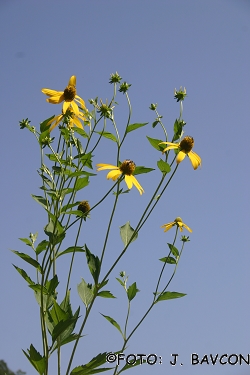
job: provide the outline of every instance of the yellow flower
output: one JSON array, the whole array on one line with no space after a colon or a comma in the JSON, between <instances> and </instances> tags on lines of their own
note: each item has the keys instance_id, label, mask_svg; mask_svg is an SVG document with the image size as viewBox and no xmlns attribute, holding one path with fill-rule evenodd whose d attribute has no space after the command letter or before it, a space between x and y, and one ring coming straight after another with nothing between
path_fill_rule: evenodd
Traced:
<instances>
[{"instance_id":1,"label":"yellow flower","mask_svg":"<svg viewBox=\"0 0 250 375\"><path fill-rule=\"evenodd\" d=\"M68 85L65 89L64 91L59 91L43 88L41 91L46 95L50 97L45 100L50 103L54 104L58 104L64 101L63 106L63 113L64 113L71 107L73 112L78 116L79 114L79 110L78 105L79 105L84 109L86 109L85 104L85 103L82 98L77 95L76 94L76 76L71 76Z\"/></svg>"},{"instance_id":2,"label":"yellow flower","mask_svg":"<svg viewBox=\"0 0 250 375\"><path fill-rule=\"evenodd\" d=\"M110 178L114 181L118 179L120 175L124 175L125 177L125 181L127 185L128 189L131 189L134 184L137 189L141 195L144 191L143 189L137 180L133 175L136 166L134 162L130 160L126 160L118 167L113 165L107 164L97 164L98 169L96 170L98 171L108 169L113 169L107 175L107 179L111 179Z\"/></svg>"},{"instance_id":3,"label":"yellow flower","mask_svg":"<svg viewBox=\"0 0 250 375\"><path fill-rule=\"evenodd\" d=\"M50 132L63 120L65 116L67 116L69 120L68 126L71 128L75 126L74 125L78 127L79 128L83 129L83 127L80 121L80 120L85 121L87 121L87 119L83 113L79 111L78 115L77 116L74 112L70 112L68 109L65 114L63 113L59 115L56 116L47 123L47 126L51 125L50 130L49 128Z\"/></svg>"},{"instance_id":4,"label":"yellow flower","mask_svg":"<svg viewBox=\"0 0 250 375\"><path fill-rule=\"evenodd\" d=\"M173 149L179 149L179 152L176 159L177 164L179 164L186 156L187 155L191 161L192 165L195 170L201 165L201 159L199 155L192 151L192 149L194 145L194 141L193 137L187 136L183 138L183 139L180 143L162 142L158 144L168 144L169 146L164 149L163 153L168 150Z\"/></svg>"},{"instance_id":5,"label":"yellow flower","mask_svg":"<svg viewBox=\"0 0 250 375\"><path fill-rule=\"evenodd\" d=\"M165 228L164 231L165 232L166 232L172 228L173 226L177 225L180 229L181 233L183 231L183 227L187 229L188 231L192 233L192 230L184 223L183 223L181 218L179 217L177 217L173 222L162 225L161 228Z\"/></svg>"}]
</instances>

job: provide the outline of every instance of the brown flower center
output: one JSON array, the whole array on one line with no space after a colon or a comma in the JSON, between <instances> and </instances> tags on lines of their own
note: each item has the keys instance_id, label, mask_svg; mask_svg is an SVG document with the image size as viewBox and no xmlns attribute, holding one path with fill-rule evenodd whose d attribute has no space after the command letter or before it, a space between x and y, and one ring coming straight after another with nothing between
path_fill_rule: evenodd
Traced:
<instances>
[{"instance_id":1,"label":"brown flower center","mask_svg":"<svg viewBox=\"0 0 250 375\"><path fill-rule=\"evenodd\" d=\"M78 209L78 210L83 212L84 213L88 212L90 210L90 206L88 202L89 201L83 201L79 204Z\"/></svg>"},{"instance_id":2,"label":"brown flower center","mask_svg":"<svg viewBox=\"0 0 250 375\"><path fill-rule=\"evenodd\" d=\"M126 175L132 175L135 170L136 166L134 162L128 159L124 161L123 162L120 166L119 168L122 173Z\"/></svg>"},{"instance_id":3,"label":"brown flower center","mask_svg":"<svg viewBox=\"0 0 250 375\"><path fill-rule=\"evenodd\" d=\"M70 102L74 100L76 93L76 88L74 86L70 85L69 85L65 88L64 93L64 99L66 102Z\"/></svg>"},{"instance_id":4,"label":"brown flower center","mask_svg":"<svg viewBox=\"0 0 250 375\"><path fill-rule=\"evenodd\" d=\"M187 136L185 137L184 137L182 141L181 141L179 146L180 150L181 151L182 151L187 154L191 151L194 145L194 141L193 137Z\"/></svg>"}]
</instances>

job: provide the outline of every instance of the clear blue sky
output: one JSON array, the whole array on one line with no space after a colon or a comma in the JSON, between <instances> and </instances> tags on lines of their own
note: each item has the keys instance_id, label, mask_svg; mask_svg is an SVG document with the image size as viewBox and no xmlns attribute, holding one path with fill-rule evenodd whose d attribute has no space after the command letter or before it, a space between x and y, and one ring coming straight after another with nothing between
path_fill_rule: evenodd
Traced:
<instances>
[{"instance_id":1,"label":"clear blue sky","mask_svg":"<svg viewBox=\"0 0 250 375\"><path fill-rule=\"evenodd\" d=\"M130 371L137 374L226 375L246 375L249 371L249 366L212 365L190 366L190 354L249 354L249 266L250 262L249 235L249 176L250 0L244 0L153 0L29 1L0 0L1 92L1 229L0 282L1 307L0 312L0 359L4 359L14 372L19 368L31 375L35 373L20 349L26 350L32 343L41 351L38 318L39 310L32 293L11 264L26 267L9 249L25 252L28 248L17 239L38 231L40 241L44 238L45 215L29 194L39 194L40 179L36 171L39 167L39 149L30 132L19 130L18 121L28 116L34 126L53 114L57 114L60 107L49 105L40 90L44 87L63 90L71 75L76 75L78 93L86 100L97 96L105 100L112 97L112 88L108 83L110 74L116 71L132 85L129 92L133 107L132 122L149 122L148 126L140 130L126 142L122 157L134 160L136 164L154 168L160 155L147 144L146 135L156 138L162 137L160 128L153 129L151 125L155 116L147 107L156 101L164 122L170 132L180 110L173 98L174 87L186 86L188 95L184 103L184 118L187 122L186 134L195 137L195 150L202 158L202 168L194 171L188 160L184 160L171 187L151 217L150 225L144 229L113 274L110 287L118 300L104 300L96 306L75 360L75 366L85 363L100 352L115 350L121 346L119 334L100 316L99 312L113 317L122 324L125 315L126 303L122 289L114 280L121 269L130 275L130 283L136 281L141 291L132 305L131 328L149 303L160 265L157 259L167 254L166 242L171 242L173 233L164 234L160 226L179 216L194 230L186 247L170 290L187 293L187 297L158 304L130 342L126 353L155 353L163 357L163 365L142 366ZM146 192L141 198L135 188L121 205L115 222L117 229L110 244L110 259L114 258L123 246L119 238L119 227L129 220L132 226L148 200L160 173L156 172L138 177ZM96 255L105 232L103 211L87 222L86 238L82 233L82 239ZM76 284L85 276L84 259L79 257L72 281L72 303L74 310L82 304L76 292ZM115 163L114 145L109 140L104 140L93 162ZM124 96L120 94L117 115L123 127L127 112ZM104 171L96 176L100 189L100 194L110 186L110 181L106 181ZM171 353L178 353L184 366L171 367L169 363ZM62 272L67 270L66 256L60 265ZM93 198L93 192L86 189L86 194ZM111 198L105 207L109 208L112 202Z\"/></svg>"}]
</instances>

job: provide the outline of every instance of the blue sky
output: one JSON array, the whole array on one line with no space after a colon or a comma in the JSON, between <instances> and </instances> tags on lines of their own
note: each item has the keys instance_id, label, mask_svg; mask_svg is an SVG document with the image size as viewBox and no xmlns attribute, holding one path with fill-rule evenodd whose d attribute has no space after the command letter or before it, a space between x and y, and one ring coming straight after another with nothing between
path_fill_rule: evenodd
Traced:
<instances>
[{"instance_id":1,"label":"blue sky","mask_svg":"<svg viewBox=\"0 0 250 375\"><path fill-rule=\"evenodd\" d=\"M187 297L157 304L129 344L127 353L155 353L163 357L163 363L152 366L156 374L211 375L248 374L247 366L200 365L191 366L190 355L249 353L249 223L249 128L250 4L249 0L159 1L138 0L46 1L41 2L2 0L0 4L2 109L1 176L1 228L0 292L2 297L0 313L0 359L4 359L14 372L19 368L31 375L35 372L21 352L32 343L41 351L38 318L39 310L31 292L12 266L27 267L8 249L13 249L23 252L28 249L17 239L38 231L40 240L44 239L43 230L46 218L43 211L32 199L30 194L39 194L39 149L30 132L19 130L18 121L28 117L33 125L38 127L40 122L58 112L60 106L49 106L40 90L44 87L63 90L71 75L77 75L77 91L86 101L97 96L104 100L112 98L112 88L108 83L110 74L116 71L128 82L132 84L129 93L133 108L132 122L150 122L146 127L135 132L125 143L121 158L133 160L139 165L155 168L160 155L149 144L145 137L162 138L161 129L150 126L156 117L149 109L150 103L158 103L158 110L169 133L179 113L179 107L173 98L174 87L186 86L188 96L185 101L183 117L186 122L186 134L195 137L195 150L202 158L202 168L194 171L188 159L182 162L172 184L137 240L115 270L110 282L110 290L119 298L98 302L75 359L75 366L85 363L100 352L115 350L122 345L118 332L101 317L99 312L112 316L123 324L126 308L125 297L115 279L121 269L127 271L131 283L135 281L141 291L132 305L131 329L148 306L160 265L158 259L166 255L166 242L171 242L174 233L164 234L160 226L179 216L194 230L186 247L170 290L187 293ZM135 188L121 202L114 226L114 236L110 243L108 261L113 259L122 247L119 235L119 227L129 220L133 226L150 198L160 174L157 170L147 175L137 177L146 192L141 198ZM86 236L82 233L82 240L97 254L105 232L105 211L111 207L112 196L98 212L86 223ZM115 163L115 148L112 142L104 140L95 156L94 163ZM84 258L78 258L72 281L72 305L75 310L81 303L75 288L85 274ZM100 172L95 179L97 192L87 188L86 193L93 199L107 190L112 182L105 180L105 172ZM116 109L119 126L124 126L127 114L125 97L120 93ZM169 363L171 353L178 353L184 366L171 367ZM147 365L130 370L137 374L152 374L152 367ZM61 274L67 271L66 256L59 266Z\"/></svg>"}]
</instances>

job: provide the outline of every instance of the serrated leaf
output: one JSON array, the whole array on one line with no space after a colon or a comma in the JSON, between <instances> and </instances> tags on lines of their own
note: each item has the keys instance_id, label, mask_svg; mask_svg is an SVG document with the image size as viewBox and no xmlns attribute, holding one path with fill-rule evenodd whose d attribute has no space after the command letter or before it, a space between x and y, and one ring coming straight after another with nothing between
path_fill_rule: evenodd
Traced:
<instances>
[{"instance_id":1,"label":"serrated leaf","mask_svg":"<svg viewBox=\"0 0 250 375\"><path fill-rule=\"evenodd\" d=\"M166 257L159 259L159 260L165 263L172 264L176 264L176 260L172 257Z\"/></svg>"},{"instance_id":2,"label":"serrated leaf","mask_svg":"<svg viewBox=\"0 0 250 375\"><path fill-rule=\"evenodd\" d=\"M136 295L138 291L139 293L139 288L138 290L137 286L135 281L132 285L130 285L127 291L127 295L130 302Z\"/></svg>"},{"instance_id":3,"label":"serrated leaf","mask_svg":"<svg viewBox=\"0 0 250 375\"><path fill-rule=\"evenodd\" d=\"M102 291L98 293L97 296L105 298L117 298L109 291Z\"/></svg>"},{"instance_id":4,"label":"serrated leaf","mask_svg":"<svg viewBox=\"0 0 250 375\"><path fill-rule=\"evenodd\" d=\"M57 256L57 258L65 254L77 252L85 252L85 251L82 247L78 246L72 246L70 247L69 247L65 250L57 254L56 258Z\"/></svg>"},{"instance_id":5,"label":"serrated leaf","mask_svg":"<svg viewBox=\"0 0 250 375\"><path fill-rule=\"evenodd\" d=\"M137 233L134 235L135 230L130 226L130 222L128 221L126 224L120 227L120 235L123 242L126 247L133 235L133 237L132 242L136 240L138 236L138 233Z\"/></svg>"},{"instance_id":6,"label":"serrated leaf","mask_svg":"<svg viewBox=\"0 0 250 375\"><path fill-rule=\"evenodd\" d=\"M169 164L161 159L157 162L157 165L160 170L163 174L169 173L171 170L171 168Z\"/></svg>"},{"instance_id":7,"label":"serrated leaf","mask_svg":"<svg viewBox=\"0 0 250 375\"><path fill-rule=\"evenodd\" d=\"M77 285L77 290L79 295L81 299L87 308L91 302L93 298L93 294L91 286L87 284L83 278L82 279L81 283Z\"/></svg>"},{"instance_id":8,"label":"serrated leaf","mask_svg":"<svg viewBox=\"0 0 250 375\"><path fill-rule=\"evenodd\" d=\"M24 253L19 252L14 250L12 250L12 252L19 256L21 258L25 261L33 266L41 273L42 273L42 269L39 263L34 259L28 255Z\"/></svg>"},{"instance_id":9,"label":"serrated leaf","mask_svg":"<svg viewBox=\"0 0 250 375\"><path fill-rule=\"evenodd\" d=\"M145 173L148 173L156 169L152 168L148 168L143 166L137 166L135 169L134 173L132 174L135 175L141 174Z\"/></svg>"},{"instance_id":10,"label":"serrated leaf","mask_svg":"<svg viewBox=\"0 0 250 375\"><path fill-rule=\"evenodd\" d=\"M179 252L177 248L171 244L168 243L169 248L172 253L176 258L179 257Z\"/></svg>"},{"instance_id":11,"label":"serrated leaf","mask_svg":"<svg viewBox=\"0 0 250 375\"><path fill-rule=\"evenodd\" d=\"M148 124L148 122L146 123L137 123L131 124L127 126L126 133L128 133L135 130Z\"/></svg>"},{"instance_id":12,"label":"serrated leaf","mask_svg":"<svg viewBox=\"0 0 250 375\"><path fill-rule=\"evenodd\" d=\"M180 298L186 295L187 294L176 292L172 292L166 291L168 292L165 292L159 296L155 302L156 303L160 301L167 300L171 299Z\"/></svg>"},{"instance_id":13,"label":"serrated leaf","mask_svg":"<svg viewBox=\"0 0 250 375\"><path fill-rule=\"evenodd\" d=\"M25 355L29 361L40 375L43 375L45 370L45 366L46 362L44 357L42 357L40 353L36 350L32 344L30 345L30 349L28 349L28 353L27 353L23 350L22 350Z\"/></svg>"},{"instance_id":14,"label":"serrated leaf","mask_svg":"<svg viewBox=\"0 0 250 375\"><path fill-rule=\"evenodd\" d=\"M116 328L117 328L120 333L121 333L121 334L123 338L123 334L119 324L111 317L103 314L101 313L102 316L106 319Z\"/></svg>"},{"instance_id":15,"label":"serrated leaf","mask_svg":"<svg viewBox=\"0 0 250 375\"><path fill-rule=\"evenodd\" d=\"M108 132L103 131L105 132L96 131L97 134L102 135L102 136L115 142L117 142L117 139L112 133Z\"/></svg>"}]
</instances>

